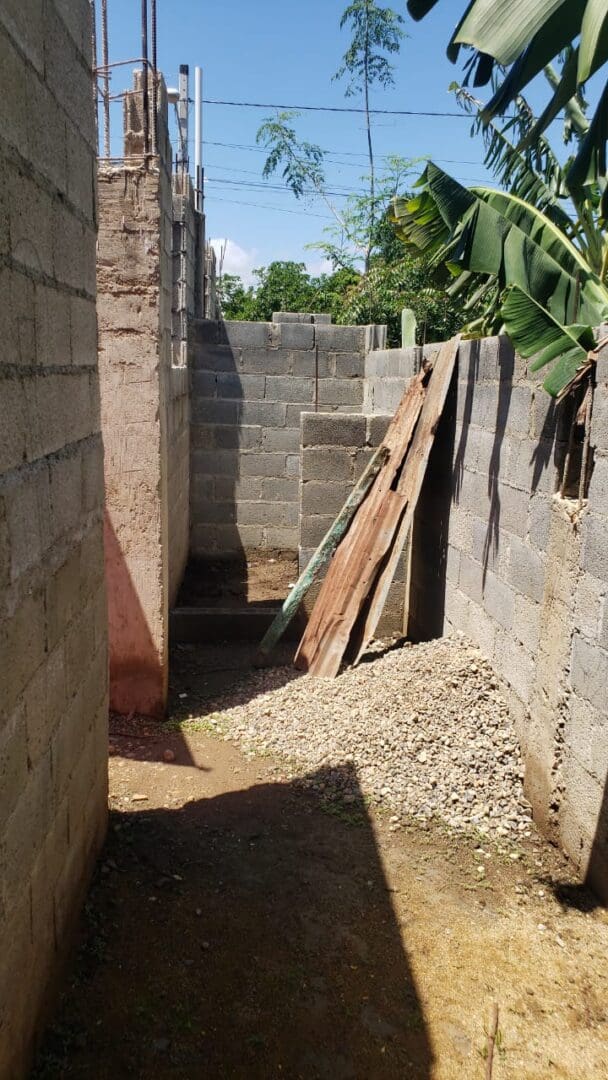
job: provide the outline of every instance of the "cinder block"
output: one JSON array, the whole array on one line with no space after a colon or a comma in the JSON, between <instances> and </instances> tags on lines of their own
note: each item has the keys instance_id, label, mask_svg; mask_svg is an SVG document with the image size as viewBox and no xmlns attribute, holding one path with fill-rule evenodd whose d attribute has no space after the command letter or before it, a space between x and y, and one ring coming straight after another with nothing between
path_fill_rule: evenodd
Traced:
<instances>
[{"instance_id":1,"label":"cinder block","mask_svg":"<svg viewBox=\"0 0 608 1080\"><path fill-rule=\"evenodd\" d=\"M3 631L0 635L0 669L3 674L3 683L2 698L4 710L9 713L33 674L44 660L46 647L46 627L44 595L39 591L30 595L26 595L12 616L3 621Z\"/></svg>"},{"instance_id":2,"label":"cinder block","mask_svg":"<svg viewBox=\"0 0 608 1080\"><path fill-rule=\"evenodd\" d=\"M471 599L481 605L483 602L483 566L467 555L461 553L460 566L459 588Z\"/></svg>"},{"instance_id":3,"label":"cinder block","mask_svg":"<svg viewBox=\"0 0 608 1080\"><path fill-rule=\"evenodd\" d=\"M0 730L0 819L3 823L7 821L23 791L27 787L28 775L28 760L26 734L22 713L16 709Z\"/></svg>"},{"instance_id":4,"label":"cinder block","mask_svg":"<svg viewBox=\"0 0 608 1080\"><path fill-rule=\"evenodd\" d=\"M286 476L289 477L296 478L300 476L300 459L299 455L288 455L286 461Z\"/></svg>"},{"instance_id":5,"label":"cinder block","mask_svg":"<svg viewBox=\"0 0 608 1080\"><path fill-rule=\"evenodd\" d=\"M334 371L337 378L362 378L365 373L365 359L362 353L358 352L350 353L337 353L330 356L330 361L333 360Z\"/></svg>"},{"instance_id":6,"label":"cinder block","mask_svg":"<svg viewBox=\"0 0 608 1080\"><path fill-rule=\"evenodd\" d=\"M361 406L363 399L363 384L361 379L325 379L319 381L318 392L318 399L320 404L343 405L354 405Z\"/></svg>"},{"instance_id":7,"label":"cinder block","mask_svg":"<svg viewBox=\"0 0 608 1080\"><path fill-rule=\"evenodd\" d=\"M346 450L337 447L323 448L304 448L302 459L302 479L306 481L315 479L322 480L353 480L353 455Z\"/></svg>"},{"instance_id":8,"label":"cinder block","mask_svg":"<svg viewBox=\"0 0 608 1080\"><path fill-rule=\"evenodd\" d=\"M36 858L42 848L53 806L53 792L50 761L48 754L29 775L27 784L23 789L3 832L3 879L4 915L10 917L23 902L29 877Z\"/></svg>"},{"instance_id":9,"label":"cinder block","mask_svg":"<svg viewBox=\"0 0 608 1080\"><path fill-rule=\"evenodd\" d=\"M286 361L287 372L294 376L302 378L310 378L321 377L328 374L324 367L319 361L314 350L303 351L301 350L296 351L290 350L287 355Z\"/></svg>"},{"instance_id":10,"label":"cinder block","mask_svg":"<svg viewBox=\"0 0 608 1080\"><path fill-rule=\"evenodd\" d=\"M198 450L193 452L192 459L192 465L194 474L220 475L232 477L238 476L240 467L238 451L206 451Z\"/></svg>"},{"instance_id":11,"label":"cinder block","mask_svg":"<svg viewBox=\"0 0 608 1080\"><path fill-rule=\"evenodd\" d=\"M236 322L226 321L220 324L219 333L219 340L234 347L245 349L254 348L263 348L270 343L270 324L262 322Z\"/></svg>"},{"instance_id":12,"label":"cinder block","mask_svg":"<svg viewBox=\"0 0 608 1080\"><path fill-rule=\"evenodd\" d=\"M392 417L388 415L374 415L367 418L367 443L374 448L378 447L382 442L391 421Z\"/></svg>"},{"instance_id":13,"label":"cinder block","mask_svg":"<svg viewBox=\"0 0 608 1080\"><path fill-rule=\"evenodd\" d=\"M499 511L499 523L501 529L505 529L523 539L526 535L529 503L529 497L528 493L512 487L507 484L499 484L498 489Z\"/></svg>"},{"instance_id":14,"label":"cinder block","mask_svg":"<svg viewBox=\"0 0 608 1080\"><path fill-rule=\"evenodd\" d=\"M301 323L283 323L281 326L281 344L282 348L302 350L308 350L314 348L315 338L315 329L312 325L308 325Z\"/></svg>"},{"instance_id":15,"label":"cinder block","mask_svg":"<svg viewBox=\"0 0 608 1080\"><path fill-rule=\"evenodd\" d=\"M509 437L504 440L504 451L507 456L505 478L511 486L533 493L537 491L547 494L553 494L556 487L557 477L553 459L553 445L543 440L532 440L523 438Z\"/></svg>"},{"instance_id":16,"label":"cinder block","mask_svg":"<svg viewBox=\"0 0 608 1080\"><path fill-rule=\"evenodd\" d=\"M589 487L589 501L594 513L608 517L608 457L598 453L595 455L591 480Z\"/></svg>"},{"instance_id":17,"label":"cinder block","mask_svg":"<svg viewBox=\"0 0 608 1080\"><path fill-rule=\"evenodd\" d=\"M344 482L332 483L316 481L310 481L302 485L302 516L315 515L326 516L330 513L335 518L347 499L351 489L351 485Z\"/></svg>"},{"instance_id":18,"label":"cinder block","mask_svg":"<svg viewBox=\"0 0 608 1080\"><path fill-rule=\"evenodd\" d=\"M217 397L218 380L218 376L213 372L195 370L192 375L192 390L193 396L200 397L205 399ZM240 395L222 393L220 396L225 397L239 396ZM237 379L236 375L229 375L228 378Z\"/></svg>"},{"instance_id":19,"label":"cinder block","mask_svg":"<svg viewBox=\"0 0 608 1080\"><path fill-rule=\"evenodd\" d=\"M244 373L270 375L289 375L291 368L290 354L283 349L266 347L268 348L246 348L242 350L237 369Z\"/></svg>"},{"instance_id":20,"label":"cinder block","mask_svg":"<svg viewBox=\"0 0 608 1080\"><path fill-rule=\"evenodd\" d=\"M281 311L272 313L272 323L277 324L279 323L284 324L312 324L314 317L312 314L306 313L286 312Z\"/></svg>"},{"instance_id":21,"label":"cinder block","mask_svg":"<svg viewBox=\"0 0 608 1080\"><path fill-rule=\"evenodd\" d=\"M571 683L576 693L589 702L605 716L608 707L608 653L596 645L589 643L576 632L573 639L571 665Z\"/></svg>"},{"instance_id":22,"label":"cinder block","mask_svg":"<svg viewBox=\"0 0 608 1080\"><path fill-rule=\"evenodd\" d=\"M313 552L331 527L335 519L335 515L313 515L306 513L301 516L300 525L300 542L304 547L312 549Z\"/></svg>"},{"instance_id":23,"label":"cinder block","mask_svg":"<svg viewBox=\"0 0 608 1080\"><path fill-rule=\"evenodd\" d=\"M590 513L585 516L584 525L584 536L582 558L582 568L603 582L608 582L608 545L606 541L606 524L604 519Z\"/></svg>"},{"instance_id":24,"label":"cinder block","mask_svg":"<svg viewBox=\"0 0 608 1080\"><path fill-rule=\"evenodd\" d=\"M366 339L366 328L361 326L317 325L315 331L315 339L319 349L329 352L347 352L364 351Z\"/></svg>"},{"instance_id":25,"label":"cinder block","mask_svg":"<svg viewBox=\"0 0 608 1080\"><path fill-rule=\"evenodd\" d=\"M266 453L251 452L242 455L240 461L240 473L243 477L250 475L254 476L279 477L285 476L286 466L286 455L279 453Z\"/></svg>"},{"instance_id":26,"label":"cinder block","mask_svg":"<svg viewBox=\"0 0 608 1080\"><path fill-rule=\"evenodd\" d=\"M296 528L298 524L298 508L295 503L255 501L249 502L239 501L236 510L236 518L239 523L266 526L272 526Z\"/></svg>"},{"instance_id":27,"label":"cinder block","mask_svg":"<svg viewBox=\"0 0 608 1080\"><path fill-rule=\"evenodd\" d=\"M191 331L194 348L198 345L204 345L217 344L219 340L219 322L212 320L195 319L191 325Z\"/></svg>"},{"instance_id":28,"label":"cinder block","mask_svg":"<svg viewBox=\"0 0 608 1080\"><path fill-rule=\"evenodd\" d=\"M551 522L551 499L540 494L536 494L529 502L529 509L527 535L531 544L541 552L546 552L548 548Z\"/></svg>"},{"instance_id":29,"label":"cinder block","mask_svg":"<svg viewBox=\"0 0 608 1080\"><path fill-rule=\"evenodd\" d=\"M539 553L528 545L514 536L511 542L508 572L508 578L515 591L541 603L543 598L545 579L545 564Z\"/></svg>"},{"instance_id":30,"label":"cinder block","mask_svg":"<svg viewBox=\"0 0 608 1080\"><path fill-rule=\"evenodd\" d=\"M364 446L366 441L366 417L359 415L348 416L317 413L302 414L302 445L307 446L315 446L328 445L353 447Z\"/></svg>"},{"instance_id":31,"label":"cinder block","mask_svg":"<svg viewBox=\"0 0 608 1080\"><path fill-rule=\"evenodd\" d=\"M268 478L262 480L261 491L261 497L265 500L273 502L290 502L297 503L299 499L299 483L298 479L286 479Z\"/></svg>"},{"instance_id":32,"label":"cinder block","mask_svg":"<svg viewBox=\"0 0 608 1080\"><path fill-rule=\"evenodd\" d=\"M241 425L259 425L263 427L275 427L294 426L286 423L287 419L287 406L282 402L258 401L243 401L237 403L238 409L238 419Z\"/></svg>"},{"instance_id":33,"label":"cinder block","mask_svg":"<svg viewBox=\"0 0 608 1080\"><path fill-rule=\"evenodd\" d=\"M291 376L280 377L274 376L266 377L265 395L267 400L274 401L296 403L301 402L307 404L312 403L314 397L315 387L314 379L308 378L298 378Z\"/></svg>"},{"instance_id":34,"label":"cinder block","mask_svg":"<svg viewBox=\"0 0 608 1080\"><path fill-rule=\"evenodd\" d=\"M299 453L300 445L300 427L292 427L290 428L275 429L269 428L263 430L262 441L262 446L264 450L271 451L282 451L288 453Z\"/></svg>"},{"instance_id":35,"label":"cinder block","mask_svg":"<svg viewBox=\"0 0 608 1080\"><path fill-rule=\"evenodd\" d=\"M81 610L81 576L80 551L77 546L71 552L68 558L47 581L46 588L47 629L49 649L54 649L57 644L64 636L70 623Z\"/></svg>"},{"instance_id":36,"label":"cinder block","mask_svg":"<svg viewBox=\"0 0 608 1080\"><path fill-rule=\"evenodd\" d=\"M539 603L521 594L515 597L514 614L512 632L516 638L524 647L529 654L533 656L538 655L541 629L542 607Z\"/></svg>"},{"instance_id":37,"label":"cinder block","mask_svg":"<svg viewBox=\"0 0 608 1080\"><path fill-rule=\"evenodd\" d=\"M227 424L236 425L240 417L243 406L243 403L233 400L226 400L206 399L195 396L192 401L191 407L192 413L192 423L197 424ZM242 421L246 423L254 421Z\"/></svg>"},{"instance_id":38,"label":"cinder block","mask_svg":"<svg viewBox=\"0 0 608 1080\"><path fill-rule=\"evenodd\" d=\"M195 347L193 355L193 371L236 372L241 368L241 350L233 347L209 342ZM213 327L217 324L204 324Z\"/></svg>"},{"instance_id":39,"label":"cinder block","mask_svg":"<svg viewBox=\"0 0 608 1080\"><path fill-rule=\"evenodd\" d=\"M217 377L217 392L219 398L237 398L245 400L262 400L265 395L265 377L261 375L252 375L233 373L220 373Z\"/></svg>"},{"instance_id":40,"label":"cinder block","mask_svg":"<svg viewBox=\"0 0 608 1080\"><path fill-rule=\"evenodd\" d=\"M298 531L297 527L291 528L284 528L276 526L267 526L264 531L264 546L274 550L296 552L298 547Z\"/></svg>"},{"instance_id":41,"label":"cinder block","mask_svg":"<svg viewBox=\"0 0 608 1080\"><path fill-rule=\"evenodd\" d=\"M491 571L487 571L483 587L483 604L487 614L508 631L514 624L514 615L516 600L514 591L496 575Z\"/></svg>"},{"instance_id":42,"label":"cinder block","mask_svg":"<svg viewBox=\"0 0 608 1080\"><path fill-rule=\"evenodd\" d=\"M606 714L597 710L587 701L574 694L570 700L563 736L563 741L569 755L573 755L576 759L603 790L605 779L608 774L608 740L606 736ZM597 785L591 784L592 789Z\"/></svg>"},{"instance_id":43,"label":"cinder block","mask_svg":"<svg viewBox=\"0 0 608 1080\"><path fill-rule=\"evenodd\" d=\"M497 673L506 680L524 704L529 703L534 683L536 667L536 658L531 655L524 646L515 639L511 631L498 630L494 662Z\"/></svg>"}]
</instances>

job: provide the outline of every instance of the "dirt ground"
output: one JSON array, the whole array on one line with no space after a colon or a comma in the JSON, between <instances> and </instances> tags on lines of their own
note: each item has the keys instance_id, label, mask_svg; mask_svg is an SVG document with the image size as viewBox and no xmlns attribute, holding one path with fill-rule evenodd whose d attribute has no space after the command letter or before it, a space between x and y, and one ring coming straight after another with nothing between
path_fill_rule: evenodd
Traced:
<instances>
[{"instance_id":1,"label":"dirt ground","mask_svg":"<svg viewBox=\"0 0 608 1080\"><path fill-rule=\"evenodd\" d=\"M179 727L174 718L205 715L205 698L233 681L250 654L232 649L201 652L184 646L175 655L172 726L114 720L110 748L110 827L107 845L87 903L80 947L54 1025L47 1034L33 1076L38 1077L126 1078L344 1080L483 1080L486 1030L494 1001L500 1006L493 1080L606 1080L608 1070L608 917L573 880L566 863L537 837L527 843L522 856L434 826L393 830L387 817L371 811L364 801L332 810L288 780L285 762L247 757L233 745L209 734L204 719Z\"/></svg>"},{"instance_id":2,"label":"dirt ground","mask_svg":"<svg viewBox=\"0 0 608 1080\"><path fill-rule=\"evenodd\" d=\"M191 560L188 564L176 606L214 606L231 607L240 606L244 603L251 604L283 602L289 591L289 586L295 584L299 575L297 555L287 552L269 550L258 553L252 552L242 558Z\"/></svg>"}]
</instances>

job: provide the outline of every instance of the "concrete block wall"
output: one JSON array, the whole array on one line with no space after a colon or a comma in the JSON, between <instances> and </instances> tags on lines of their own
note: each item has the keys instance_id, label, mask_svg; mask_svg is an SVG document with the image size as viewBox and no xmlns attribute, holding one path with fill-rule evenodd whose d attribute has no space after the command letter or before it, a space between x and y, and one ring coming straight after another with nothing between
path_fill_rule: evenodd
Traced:
<instances>
[{"instance_id":1,"label":"concrete block wall","mask_svg":"<svg viewBox=\"0 0 608 1080\"><path fill-rule=\"evenodd\" d=\"M173 341L174 275L174 195L170 173L171 151L168 141L166 92L161 79L159 97L160 155L143 161L141 156L142 128L140 76L136 76L136 88L125 101L125 164L118 168L102 167L99 176L99 239L97 272L102 419L105 449L106 517L106 561L108 584L110 643L110 695L112 707L122 713L136 712L157 717L165 713L168 675L168 610L177 593L187 556L189 508L189 419L188 374L180 336L175 349ZM192 259L202 255L191 243L185 247L186 283L193 280ZM176 194L183 203L193 198L190 184ZM194 215L190 206L185 219Z\"/></svg>"},{"instance_id":2,"label":"concrete block wall","mask_svg":"<svg viewBox=\"0 0 608 1080\"><path fill-rule=\"evenodd\" d=\"M300 533L299 559L301 572L305 569L316 548L330 528L385 434L392 416L354 414L348 415L317 413L303 413L301 419L301 465L299 529ZM379 635L401 634L403 630L405 589L407 560L404 552L396 572L378 630ZM310 612L318 594L323 574L306 596L304 611Z\"/></svg>"},{"instance_id":3,"label":"concrete block wall","mask_svg":"<svg viewBox=\"0 0 608 1080\"><path fill-rule=\"evenodd\" d=\"M587 504L559 496L572 405L556 406L535 380L527 378L524 362L515 356L506 338L461 344L457 376L432 454L412 537L408 633L416 639L459 630L480 647L510 688L525 764L525 787L540 828L562 846L599 893L608 897L608 835L606 794L608 727L608 643L604 629L604 601L608 591L608 563L605 556L608 519L608 425L608 358L601 360L591 436L595 463Z\"/></svg>"},{"instance_id":4,"label":"concrete block wall","mask_svg":"<svg viewBox=\"0 0 608 1080\"><path fill-rule=\"evenodd\" d=\"M333 326L322 316L277 313L273 323L221 322L199 322L195 324L192 357L191 496L191 553L196 556L231 555L261 549L299 550L300 417L303 412L314 410L335 414L361 412L366 353L382 337L381 328Z\"/></svg>"},{"instance_id":5,"label":"concrete block wall","mask_svg":"<svg viewBox=\"0 0 608 1080\"><path fill-rule=\"evenodd\" d=\"M95 307L95 137L90 60L89 4L80 0L68 5L47 0L46 4L3 4L0 8L0 456L0 980L0 1077L26 1076L29 1054L53 981L71 939L74 920L105 832L107 808L107 640L102 538L103 452L100 430Z\"/></svg>"}]
</instances>

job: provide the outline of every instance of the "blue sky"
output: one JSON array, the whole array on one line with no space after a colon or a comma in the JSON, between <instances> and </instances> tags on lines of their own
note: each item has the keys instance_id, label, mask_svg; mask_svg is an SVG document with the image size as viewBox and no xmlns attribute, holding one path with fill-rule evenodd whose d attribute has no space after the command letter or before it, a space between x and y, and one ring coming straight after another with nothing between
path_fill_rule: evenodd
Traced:
<instances>
[{"instance_id":1,"label":"blue sky","mask_svg":"<svg viewBox=\"0 0 608 1080\"><path fill-rule=\"evenodd\" d=\"M211 3L201 0L158 0L158 61L169 85L176 85L179 63L189 63L193 87L194 65L204 68L204 97L221 100L334 106L360 104L356 99L345 100L343 85L331 81L349 40L346 31L340 32L339 21L347 0L266 0ZM320 269L320 257L305 246L321 238L323 227L330 223L329 212L319 198L302 204L289 192L264 186L261 175L265 154L255 147L256 128L273 111L208 104L204 110L207 235L213 238L226 238L230 241L225 269L239 272L249 280L252 268L280 258L304 261L314 270ZM395 88L375 91L371 104L377 108L456 112L455 102L447 87L460 73L445 57L445 45L464 0L444 2L422 23L415 23L406 15L405 0L394 0L392 6L404 15L407 38L395 63ZM481 140L469 138L470 120L465 118L397 117L376 117L373 137L377 156L397 153L405 157L430 156L466 184L486 179ZM304 112L296 122L299 135L329 151L326 167L328 186L335 191L359 189L365 169L366 142L362 115ZM139 53L139 3L134 0L108 0L111 59L122 59ZM113 119L112 154L121 154L121 122ZM112 93L129 84L128 69L119 69L113 78ZM279 189L278 177L269 184Z\"/></svg>"}]
</instances>

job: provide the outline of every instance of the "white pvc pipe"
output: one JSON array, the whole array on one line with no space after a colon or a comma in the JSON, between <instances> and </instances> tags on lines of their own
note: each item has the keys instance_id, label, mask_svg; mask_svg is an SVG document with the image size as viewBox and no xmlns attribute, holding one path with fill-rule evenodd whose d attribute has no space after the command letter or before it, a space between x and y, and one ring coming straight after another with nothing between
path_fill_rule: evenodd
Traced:
<instances>
[{"instance_id":1,"label":"white pvc pipe","mask_svg":"<svg viewBox=\"0 0 608 1080\"><path fill-rule=\"evenodd\" d=\"M194 121L195 133L195 170L194 174L196 195L196 206L199 211L202 210L202 93L202 70L200 66L195 66L195 116Z\"/></svg>"}]
</instances>

